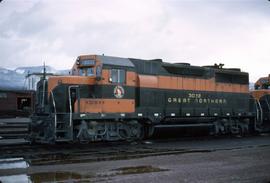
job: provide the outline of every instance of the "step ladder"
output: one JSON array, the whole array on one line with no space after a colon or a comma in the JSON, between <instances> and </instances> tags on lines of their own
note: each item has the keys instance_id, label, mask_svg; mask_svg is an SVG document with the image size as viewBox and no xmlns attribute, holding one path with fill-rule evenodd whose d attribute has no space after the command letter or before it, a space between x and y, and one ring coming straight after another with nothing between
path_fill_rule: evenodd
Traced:
<instances>
[{"instance_id":1,"label":"step ladder","mask_svg":"<svg viewBox=\"0 0 270 183\"><path fill-rule=\"evenodd\" d=\"M55 120L54 122L55 138L55 142L63 142L72 141L73 139L73 124L72 117L74 104L73 103L77 98L80 102L79 90L79 86L77 85L72 85L68 87L69 107L69 112L67 113L58 113L56 110L56 104L54 98L53 92L51 92L54 108L54 115ZM72 93L73 95L75 92L75 98L72 97Z\"/></svg>"},{"instance_id":2,"label":"step ladder","mask_svg":"<svg viewBox=\"0 0 270 183\"><path fill-rule=\"evenodd\" d=\"M70 122L69 117L67 117L67 113L57 113L55 116L55 141L58 142L63 142L72 141L73 139L73 127L71 123Z\"/></svg>"}]
</instances>

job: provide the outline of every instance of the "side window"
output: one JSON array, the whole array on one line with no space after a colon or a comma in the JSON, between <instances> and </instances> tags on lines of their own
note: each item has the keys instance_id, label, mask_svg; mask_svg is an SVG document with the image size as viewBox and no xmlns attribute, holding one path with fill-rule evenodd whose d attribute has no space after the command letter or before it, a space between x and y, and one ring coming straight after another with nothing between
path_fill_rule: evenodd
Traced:
<instances>
[{"instance_id":1,"label":"side window","mask_svg":"<svg viewBox=\"0 0 270 183\"><path fill-rule=\"evenodd\" d=\"M125 70L121 69L113 69L111 70L111 74L110 78L111 82L116 83L125 83L126 79L126 74Z\"/></svg>"},{"instance_id":2,"label":"side window","mask_svg":"<svg viewBox=\"0 0 270 183\"><path fill-rule=\"evenodd\" d=\"M121 83L125 83L125 77L126 75L125 70L118 70L118 82Z\"/></svg>"}]
</instances>

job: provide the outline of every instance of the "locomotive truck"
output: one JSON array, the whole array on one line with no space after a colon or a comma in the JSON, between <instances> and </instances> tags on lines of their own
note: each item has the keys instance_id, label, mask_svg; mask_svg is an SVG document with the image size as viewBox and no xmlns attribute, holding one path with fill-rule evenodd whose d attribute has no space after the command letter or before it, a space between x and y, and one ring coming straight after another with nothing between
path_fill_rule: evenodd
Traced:
<instances>
[{"instance_id":1,"label":"locomotive truck","mask_svg":"<svg viewBox=\"0 0 270 183\"><path fill-rule=\"evenodd\" d=\"M82 55L77 58L69 76L53 76L48 79L42 79L37 85L35 112L32 116L31 131L31 138L37 141L52 143L62 141L68 142L85 141L102 141L133 140L151 137L155 128L170 127L210 127L212 134L242 134L259 128L258 106L249 92L249 74L235 68L223 68L223 64L208 66L194 66L187 63L171 63L165 62L160 59L147 60L130 58L124 58L100 55Z\"/></svg>"}]
</instances>

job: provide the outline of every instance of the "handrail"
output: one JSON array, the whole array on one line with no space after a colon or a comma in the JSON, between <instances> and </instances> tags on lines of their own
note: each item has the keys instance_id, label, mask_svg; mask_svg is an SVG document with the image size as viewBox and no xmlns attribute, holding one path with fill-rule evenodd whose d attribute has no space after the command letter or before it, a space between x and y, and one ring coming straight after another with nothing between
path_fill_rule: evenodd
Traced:
<instances>
[{"instance_id":1,"label":"handrail","mask_svg":"<svg viewBox=\"0 0 270 183\"><path fill-rule=\"evenodd\" d=\"M54 108L55 118L55 130L57 127L57 115L56 106L54 98L53 91L51 91L51 94ZM55 134L55 139L56 137L56 132Z\"/></svg>"},{"instance_id":2,"label":"handrail","mask_svg":"<svg viewBox=\"0 0 270 183\"><path fill-rule=\"evenodd\" d=\"M261 105L259 100L257 100L259 108L260 108L260 126L262 124L263 120L263 113Z\"/></svg>"},{"instance_id":3,"label":"handrail","mask_svg":"<svg viewBox=\"0 0 270 183\"><path fill-rule=\"evenodd\" d=\"M45 90L46 80L44 78L43 83L43 90L42 103L42 108L44 108L45 92Z\"/></svg>"},{"instance_id":4,"label":"handrail","mask_svg":"<svg viewBox=\"0 0 270 183\"><path fill-rule=\"evenodd\" d=\"M270 111L270 107L269 103L267 99L265 99L266 105L267 103L268 111Z\"/></svg>"},{"instance_id":5,"label":"handrail","mask_svg":"<svg viewBox=\"0 0 270 183\"><path fill-rule=\"evenodd\" d=\"M258 104L257 100L255 100L256 114L256 121L259 121L259 110L257 104L258 106Z\"/></svg>"},{"instance_id":6,"label":"handrail","mask_svg":"<svg viewBox=\"0 0 270 183\"><path fill-rule=\"evenodd\" d=\"M69 108L70 110L69 123L70 128L72 125L72 111L71 96L71 88L77 88L80 86L76 85L72 85L68 87L69 99Z\"/></svg>"}]
</instances>

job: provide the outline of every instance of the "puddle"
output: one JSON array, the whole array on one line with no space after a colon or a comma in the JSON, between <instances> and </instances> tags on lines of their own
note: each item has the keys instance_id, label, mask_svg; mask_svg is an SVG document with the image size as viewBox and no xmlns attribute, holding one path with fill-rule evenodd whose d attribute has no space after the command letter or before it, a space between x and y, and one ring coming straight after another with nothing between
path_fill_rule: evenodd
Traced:
<instances>
[{"instance_id":1,"label":"puddle","mask_svg":"<svg viewBox=\"0 0 270 183\"><path fill-rule=\"evenodd\" d=\"M73 158L71 156L64 153L56 153L54 154L49 154L41 155L35 158L29 160L29 164L32 166L37 165L55 164L64 163L72 163L74 162L70 162L69 159Z\"/></svg>"},{"instance_id":2,"label":"puddle","mask_svg":"<svg viewBox=\"0 0 270 183\"><path fill-rule=\"evenodd\" d=\"M23 174L19 175L5 176L0 176L0 182L3 183L29 183L29 180L27 175Z\"/></svg>"},{"instance_id":3,"label":"puddle","mask_svg":"<svg viewBox=\"0 0 270 183\"><path fill-rule=\"evenodd\" d=\"M143 141L142 144L151 145L154 143L151 141Z\"/></svg>"},{"instance_id":4,"label":"puddle","mask_svg":"<svg viewBox=\"0 0 270 183\"><path fill-rule=\"evenodd\" d=\"M149 173L165 171L168 171L168 169L162 169L158 167L148 166L137 166L133 167L122 167L117 169L111 170L114 172L111 174L105 175L96 175L92 174L88 175L82 175L78 173L70 172L43 172L31 174L28 175L24 174L8 176L0 176L0 183L38 183L51 182L55 183L76 182L91 182L96 178L101 178L122 175L136 174Z\"/></svg>"},{"instance_id":5,"label":"puddle","mask_svg":"<svg viewBox=\"0 0 270 183\"><path fill-rule=\"evenodd\" d=\"M41 173L37 173L29 175L29 179L32 183L49 182L68 182L81 181L90 182L90 178L92 178L92 176L85 176L77 173L71 172L43 172Z\"/></svg>"},{"instance_id":6,"label":"puddle","mask_svg":"<svg viewBox=\"0 0 270 183\"><path fill-rule=\"evenodd\" d=\"M260 133L259 135L263 137L267 137L270 136L270 134L268 133ZM269 183L270 183L270 182L269 181Z\"/></svg>"},{"instance_id":7,"label":"puddle","mask_svg":"<svg viewBox=\"0 0 270 183\"><path fill-rule=\"evenodd\" d=\"M144 166L128 167L124 167L112 170L114 171L118 171L117 172L116 174L120 175L135 174L150 173L155 172L168 171L168 169L162 169L158 167L154 167L149 165L148 166Z\"/></svg>"},{"instance_id":8,"label":"puddle","mask_svg":"<svg viewBox=\"0 0 270 183\"><path fill-rule=\"evenodd\" d=\"M30 167L29 166L29 164L22 158L10 158L8 159L0 159L0 170L9 169L24 168Z\"/></svg>"},{"instance_id":9,"label":"puddle","mask_svg":"<svg viewBox=\"0 0 270 183\"><path fill-rule=\"evenodd\" d=\"M0 176L0 183L37 183L52 182L56 183L75 182L89 182L91 181L89 180L95 176L82 175L77 173L71 172L43 172L39 173L36 173L28 175L25 174L8 176Z\"/></svg>"}]
</instances>

